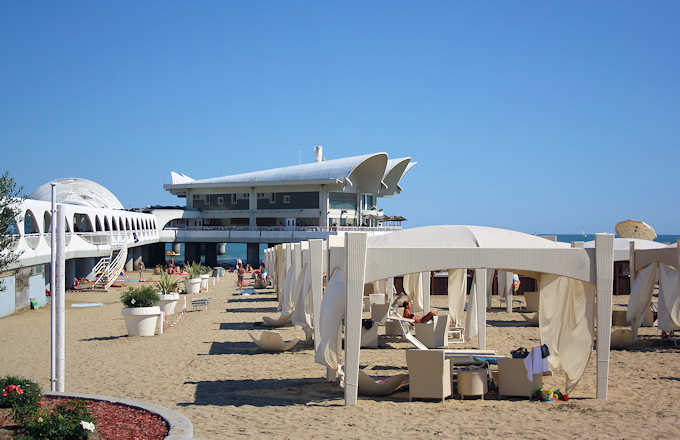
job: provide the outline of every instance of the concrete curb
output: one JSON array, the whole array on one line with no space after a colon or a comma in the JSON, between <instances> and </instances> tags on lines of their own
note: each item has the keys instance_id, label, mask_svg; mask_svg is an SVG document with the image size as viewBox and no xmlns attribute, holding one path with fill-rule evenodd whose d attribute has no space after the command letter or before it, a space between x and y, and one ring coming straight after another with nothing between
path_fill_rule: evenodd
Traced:
<instances>
[{"instance_id":1,"label":"concrete curb","mask_svg":"<svg viewBox=\"0 0 680 440\"><path fill-rule=\"evenodd\" d=\"M75 398L111 402L142 409L157 415L164 419L169 424L169 430L168 435L164 438L167 440L193 440L193 426L189 419L182 414L178 412L156 404L129 399L101 395L74 393L47 392L43 395L50 397L56 397Z\"/></svg>"}]
</instances>

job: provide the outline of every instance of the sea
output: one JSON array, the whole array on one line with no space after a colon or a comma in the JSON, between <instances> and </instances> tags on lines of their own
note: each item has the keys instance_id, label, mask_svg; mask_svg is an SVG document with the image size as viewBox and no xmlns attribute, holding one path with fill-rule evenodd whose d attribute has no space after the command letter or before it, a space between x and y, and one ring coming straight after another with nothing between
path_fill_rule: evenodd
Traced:
<instances>
[{"instance_id":1,"label":"sea","mask_svg":"<svg viewBox=\"0 0 680 440\"><path fill-rule=\"evenodd\" d=\"M247 255L246 244L242 243L228 243L226 246L226 251L225 255L218 255L217 260L218 264L225 267L234 266L237 259L241 258L242 262L247 260ZM536 235L547 236L556 235L558 241L570 243L577 241L589 241L594 240L596 234L560 234L542 233ZM676 242L680 235L658 235L656 241L658 242L671 244ZM184 244L180 243L180 255L174 257L175 264L184 264ZM261 242L260 247L260 261L262 261L267 244ZM166 252L172 250L172 243L166 243ZM205 263L203 255L200 262Z\"/></svg>"}]
</instances>

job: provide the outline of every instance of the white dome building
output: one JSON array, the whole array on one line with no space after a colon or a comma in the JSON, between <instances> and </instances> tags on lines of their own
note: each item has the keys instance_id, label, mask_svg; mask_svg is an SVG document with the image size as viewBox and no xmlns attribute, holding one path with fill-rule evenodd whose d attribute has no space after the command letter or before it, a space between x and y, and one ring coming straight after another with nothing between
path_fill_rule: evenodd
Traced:
<instances>
[{"instance_id":1,"label":"white dome building","mask_svg":"<svg viewBox=\"0 0 680 440\"><path fill-rule=\"evenodd\" d=\"M113 193L103 186L95 182L86 179L78 178L59 178L44 184L37 188L28 198L38 200L51 201L51 184L56 182L56 202L70 204L99 208L118 209L124 209L122 204Z\"/></svg>"}]
</instances>

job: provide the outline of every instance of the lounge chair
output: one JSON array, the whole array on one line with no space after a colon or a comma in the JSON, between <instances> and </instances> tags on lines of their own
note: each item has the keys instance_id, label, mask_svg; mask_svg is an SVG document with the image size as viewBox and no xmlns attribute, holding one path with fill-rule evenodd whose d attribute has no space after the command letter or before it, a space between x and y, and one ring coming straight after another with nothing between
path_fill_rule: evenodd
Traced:
<instances>
[{"instance_id":1,"label":"lounge chair","mask_svg":"<svg viewBox=\"0 0 680 440\"><path fill-rule=\"evenodd\" d=\"M268 352L281 352L289 350L295 347L301 339L296 338L289 341L284 341L279 333L271 330L261 332L259 339L255 337L252 333L248 333L255 344L262 350Z\"/></svg>"},{"instance_id":2,"label":"lounge chair","mask_svg":"<svg viewBox=\"0 0 680 440\"><path fill-rule=\"evenodd\" d=\"M292 318L294 311L286 313L282 313L278 318L272 318L267 316L263 316L262 321L264 326L271 327L280 327L289 324Z\"/></svg>"},{"instance_id":3,"label":"lounge chair","mask_svg":"<svg viewBox=\"0 0 680 440\"><path fill-rule=\"evenodd\" d=\"M432 320L426 323L415 323L415 334L416 338L429 348L444 348L448 347L449 317L448 315L443 315L439 316L434 316Z\"/></svg>"},{"instance_id":4,"label":"lounge chair","mask_svg":"<svg viewBox=\"0 0 680 440\"><path fill-rule=\"evenodd\" d=\"M364 370L360 370L358 380L358 390L359 394L367 396L384 396L392 394L409 383L409 375L405 374L398 374L385 379L377 380L367 374Z\"/></svg>"}]
</instances>

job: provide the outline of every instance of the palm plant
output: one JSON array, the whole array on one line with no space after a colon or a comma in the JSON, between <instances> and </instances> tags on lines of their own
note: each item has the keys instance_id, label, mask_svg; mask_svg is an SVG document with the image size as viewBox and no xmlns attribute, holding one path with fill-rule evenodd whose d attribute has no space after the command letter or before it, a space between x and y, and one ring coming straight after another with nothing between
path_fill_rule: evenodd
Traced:
<instances>
[{"instance_id":1,"label":"palm plant","mask_svg":"<svg viewBox=\"0 0 680 440\"><path fill-rule=\"evenodd\" d=\"M179 286L179 279L173 277L165 272L161 272L160 280L155 284L160 294L165 295L175 293Z\"/></svg>"}]
</instances>

